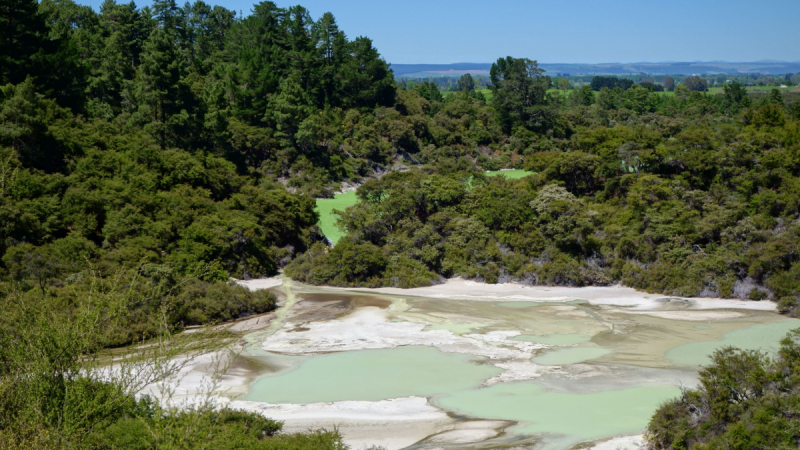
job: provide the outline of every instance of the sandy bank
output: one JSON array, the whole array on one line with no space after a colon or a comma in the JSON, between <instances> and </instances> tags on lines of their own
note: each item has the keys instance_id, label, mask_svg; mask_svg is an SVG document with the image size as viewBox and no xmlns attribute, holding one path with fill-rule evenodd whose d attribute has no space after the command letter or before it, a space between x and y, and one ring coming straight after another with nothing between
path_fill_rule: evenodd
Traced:
<instances>
[{"instance_id":1,"label":"sandy bank","mask_svg":"<svg viewBox=\"0 0 800 450\"><path fill-rule=\"evenodd\" d=\"M246 287L251 290L267 289L283 285L283 280L278 277L269 277L271 278L266 278L246 280L233 280L238 284L242 286Z\"/></svg>"},{"instance_id":2,"label":"sandy bank","mask_svg":"<svg viewBox=\"0 0 800 450\"><path fill-rule=\"evenodd\" d=\"M426 330L428 323L400 322L392 322L388 320L386 311L376 307L363 307L344 317L336 320L306 323L299 329L292 323L287 324L263 342L261 346L264 351L291 354L304 354L328 352L394 348L401 346L421 345L434 347L444 352L468 354L501 360L530 359L533 351L550 346L528 342L507 340L521 333L517 331L497 332L460 336L446 330ZM499 342L505 346L496 346Z\"/></svg>"},{"instance_id":3,"label":"sandy bank","mask_svg":"<svg viewBox=\"0 0 800 450\"><path fill-rule=\"evenodd\" d=\"M346 401L326 403L294 404L273 404L245 401L231 401L230 407L259 413L267 417L285 422L284 432L299 432L314 428L339 429L347 444L356 450L377 444L389 450L402 449L433 435L436 443L449 444L476 442L492 438L511 423L503 421L481 420L462 422L452 418L440 409L430 405L426 397L408 397L377 401Z\"/></svg>"},{"instance_id":4,"label":"sandy bank","mask_svg":"<svg viewBox=\"0 0 800 450\"><path fill-rule=\"evenodd\" d=\"M329 289L348 290L403 296L438 298L447 298L478 301L516 301L561 302L583 300L595 305L606 305L624 307L639 310L666 310L693 309L697 310L718 309L737 309L771 311L776 309L775 303L767 301L749 301L733 299L709 298L686 298L670 297L658 294L651 294L628 287L618 286L591 286L578 288L574 287L548 286L529 286L516 283L490 284L456 278L452 278L441 284L427 287L405 289L397 288L347 288L325 287Z\"/></svg>"},{"instance_id":5,"label":"sandy bank","mask_svg":"<svg viewBox=\"0 0 800 450\"><path fill-rule=\"evenodd\" d=\"M590 447L586 447L586 450L639 450L644 442L644 436L640 434L639 435L625 436L620 436L604 441L595 443Z\"/></svg>"}]
</instances>

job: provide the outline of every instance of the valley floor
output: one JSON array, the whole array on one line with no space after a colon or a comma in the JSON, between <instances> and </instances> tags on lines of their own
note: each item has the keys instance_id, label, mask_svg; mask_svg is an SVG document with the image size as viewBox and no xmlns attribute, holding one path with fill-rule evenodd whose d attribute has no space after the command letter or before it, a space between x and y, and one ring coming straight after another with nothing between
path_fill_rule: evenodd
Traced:
<instances>
[{"instance_id":1,"label":"valley floor","mask_svg":"<svg viewBox=\"0 0 800 450\"><path fill-rule=\"evenodd\" d=\"M771 349L789 329L800 326L800 322L774 313L774 303L717 299L666 298L619 286L578 288L527 286L512 284L489 285L455 278L437 286L412 289L349 289L307 286L284 277L240 282L252 289L269 288L280 294L282 307L271 314L238 322L232 330L242 334L241 352L221 379L218 401L284 421L286 432L337 426L353 449L377 445L387 448L570 448L579 444L604 448L635 448L652 412L662 402L679 394L679 387L695 386L698 366L706 363L708 354L721 345ZM214 369L211 355L187 368L173 401L195 401L204 377Z\"/></svg>"}]
</instances>

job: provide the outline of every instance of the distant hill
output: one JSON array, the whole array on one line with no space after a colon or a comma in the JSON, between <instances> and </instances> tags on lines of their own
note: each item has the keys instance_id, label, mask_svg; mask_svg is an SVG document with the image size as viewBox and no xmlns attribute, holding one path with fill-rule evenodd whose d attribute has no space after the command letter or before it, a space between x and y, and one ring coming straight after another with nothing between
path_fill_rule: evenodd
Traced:
<instances>
[{"instance_id":1,"label":"distant hill","mask_svg":"<svg viewBox=\"0 0 800 450\"><path fill-rule=\"evenodd\" d=\"M722 61L702 62L656 62L581 64L559 64L543 63L539 65L550 73L568 73L572 75L626 75L644 73L655 75L689 75L696 74L735 73L744 74L757 73L774 75L800 72L800 62L786 62L767 60L755 62L726 62ZM396 78L418 78L438 76L460 76L466 73L487 75L492 63L457 63L453 64L391 64Z\"/></svg>"},{"instance_id":2,"label":"distant hill","mask_svg":"<svg viewBox=\"0 0 800 450\"><path fill-rule=\"evenodd\" d=\"M452 64L392 64L391 66L396 77L403 77L422 73L429 74L423 76L442 76L447 75L460 76L465 73L478 74L487 74L491 67L491 63L456 63Z\"/></svg>"}]
</instances>

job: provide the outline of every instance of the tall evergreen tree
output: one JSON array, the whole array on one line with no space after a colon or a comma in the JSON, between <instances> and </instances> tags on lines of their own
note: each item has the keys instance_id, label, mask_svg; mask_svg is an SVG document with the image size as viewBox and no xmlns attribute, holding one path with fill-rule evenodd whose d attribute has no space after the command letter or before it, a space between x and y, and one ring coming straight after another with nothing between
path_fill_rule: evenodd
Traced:
<instances>
[{"instance_id":1,"label":"tall evergreen tree","mask_svg":"<svg viewBox=\"0 0 800 450\"><path fill-rule=\"evenodd\" d=\"M457 82L457 89L460 91L473 91L475 88L475 83L473 77L469 73L465 73L467 74L462 75Z\"/></svg>"},{"instance_id":2,"label":"tall evergreen tree","mask_svg":"<svg viewBox=\"0 0 800 450\"><path fill-rule=\"evenodd\" d=\"M164 30L159 28L154 31L145 42L142 54L139 79L133 84L135 98L138 105L138 111L134 117L143 124L145 130L157 137L162 148L166 147L172 116L180 112L182 64L170 35Z\"/></svg>"},{"instance_id":3,"label":"tall evergreen tree","mask_svg":"<svg viewBox=\"0 0 800 450\"><path fill-rule=\"evenodd\" d=\"M509 133L515 124L520 124L529 129L537 131L544 131L547 126L547 113L545 108L548 104L547 90L551 85L550 78L544 75L544 70L540 69L537 62L523 58L514 58L510 57L497 59L490 69L493 95L492 103L497 111L504 129Z\"/></svg>"},{"instance_id":4,"label":"tall evergreen tree","mask_svg":"<svg viewBox=\"0 0 800 450\"><path fill-rule=\"evenodd\" d=\"M38 3L34 0L5 0L0 7L2 14L0 14L0 84L10 83L15 84L22 82L30 75L36 79L41 76L41 60L46 52L47 40L47 31L44 18L38 11Z\"/></svg>"}]
</instances>

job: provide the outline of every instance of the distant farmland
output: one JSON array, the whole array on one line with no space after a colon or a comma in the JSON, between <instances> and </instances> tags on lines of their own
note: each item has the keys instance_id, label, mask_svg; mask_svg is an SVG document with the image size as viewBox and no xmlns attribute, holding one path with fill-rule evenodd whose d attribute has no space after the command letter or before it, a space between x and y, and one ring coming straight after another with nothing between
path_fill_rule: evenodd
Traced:
<instances>
[{"instance_id":1,"label":"distant farmland","mask_svg":"<svg viewBox=\"0 0 800 450\"><path fill-rule=\"evenodd\" d=\"M722 73L743 75L758 73L766 75L775 75L800 72L800 62L781 62L768 61L764 62L675 62L653 63L648 62L634 63L569 64L547 63L540 63L540 67L546 70L548 74L567 73L571 75L637 75L641 73L652 75L674 75L717 74ZM396 78L422 78L442 76L450 76L457 77L467 73L475 75L487 75L492 63L456 63L454 64L392 64L391 67Z\"/></svg>"}]
</instances>

